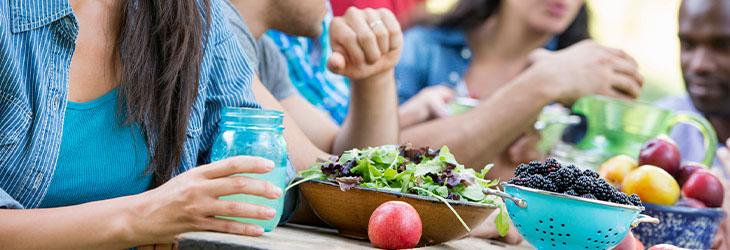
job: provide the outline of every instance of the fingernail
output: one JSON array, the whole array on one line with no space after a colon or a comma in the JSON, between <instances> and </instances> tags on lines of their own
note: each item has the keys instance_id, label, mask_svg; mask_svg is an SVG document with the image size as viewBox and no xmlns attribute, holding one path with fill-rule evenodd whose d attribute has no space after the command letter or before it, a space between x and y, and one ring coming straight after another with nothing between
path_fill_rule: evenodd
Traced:
<instances>
[{"instance_id":1,"label":"fingernail","mask_svg":"<svg viewBox=\"0 0 730 250\"><path fill-rule=\"evenodd\" d=\"M265 167L270 170L271 170L275 167L274 162L270 160L266 160L265 163Z\"/></svg>"},{"instance_id":2,"label":"fingernail","mask_svg":"<svg viewBox=\"0 0 730 250\"><path fill-rule=\"evenodd\" d=\"M283 192L281 188L277 187L274 188L274 193L275 193L277 197L280 197L281 196Z\"/></svg>"},{"instance_id":3,"label":"fingernail","mask_svg":"<svg viewBox=\"0 0 730 250\"><path fill-rule=\"evenodd\" d=\"M265 213L268 218L272 218L276 215L276 211L274 209L268 208L267 208L265 212Z\"/></svg>"},{"instance_id":4,"label":"fingernail","mask_svg":"<svg viewBox=\"0 0 730 250\"><path fill-rule=\"evenodd\" d=\"M263 228L259 226L256 226L254 230L254 233L258 235L262 235L264 232Z\"/></svg>"}]
</instances>

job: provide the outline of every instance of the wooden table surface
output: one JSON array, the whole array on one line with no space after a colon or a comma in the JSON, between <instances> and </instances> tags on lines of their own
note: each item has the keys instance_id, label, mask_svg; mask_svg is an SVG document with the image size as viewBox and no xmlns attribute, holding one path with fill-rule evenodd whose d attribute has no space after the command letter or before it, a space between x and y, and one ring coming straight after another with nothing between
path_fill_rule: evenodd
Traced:
<instances>
[{"instance_id":1,"label":"wooden table surface","mask_svg":"<svg viewBox=\"0 0 730 250\"><path fill-rule=\"evenodd\" d=\"M184 234L178 237L178 245L179 249L217 249L221 250L230 249L295 249L299 250L312 249L371 249L369 242L351 239L338 236L334 230L303 226L287 226L279 227L271 233L267 233L261 237L250 237L219 233L207 232L196 232ZM515 246L493 241L474 238L465 238L460 240L449 242L435 246L427 247L422 249L474 249L497 250L523 250L534 249L526 243Z\"/></svg>"}]
</instances>

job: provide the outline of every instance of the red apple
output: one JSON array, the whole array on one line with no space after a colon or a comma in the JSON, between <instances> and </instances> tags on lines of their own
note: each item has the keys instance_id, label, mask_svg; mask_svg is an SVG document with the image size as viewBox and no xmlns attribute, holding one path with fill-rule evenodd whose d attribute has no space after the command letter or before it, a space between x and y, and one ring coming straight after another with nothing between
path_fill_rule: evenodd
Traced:
<instances>
[{"instance_id":1,"label":"red apple","mask_svg":"<svg viewBox=\"0 0 730 250\"><path fill-rule=\"evenodd\" d=\"M674 141L668 137L664 136L660 136L651 140L650 140L644 144L639 153L639 166L648 165L652 165L657 166L663 169L673 176L676 176L680 166L681 159L679 149Z\"/></svg>"},{"instance_id":2,"label":"red apple","mask_svg":"<svg viewBox=\"0 0 730 250\"><path fill-rule=\"evenodd\" d=\"M417 246L422 234L422 223L418 213L412 206L407 203L400 201L390 201L382 204L374 210L369 220L368 231L368 236L373 246L378 248L391 249L398 249L413 248Z\"/></svg>"},{"instance_id":3,"label":"red apple","mask_svg":"<svg viewBox=\"0 0 730 250\"><path fill-rule=\"evenodd\" d=\"M694 208L706 208L707 206L702 202L696 199L691 198L687 197L683 197L678 201L676 205L679 206Z\"/></svg>"},{"instance_id":4,"label":"red apple","mask_svg":"<svg viewBox=\"0 0 730 250\"><path fill-rule=\"evenodd\" d=\"M703 169L707 169L703 164L694 162L684 162L680 167L676 176L677 182L678 180L679 185L683 185L686 181L696 170Z\"/></svg>"},{"instance_id":5,"label":"red apple","mask_svg":"<svg viewBox=\"0 0 730 250\"><path fill-rule=\"evenodd\" d=\"M722 206L724 195L724 189L720 180L708 170L701 169L696 171L686 181L682 188L682 194L686 197L693 198L702 202L708 207L718 207Z\"/></svg>"}]
</instances>

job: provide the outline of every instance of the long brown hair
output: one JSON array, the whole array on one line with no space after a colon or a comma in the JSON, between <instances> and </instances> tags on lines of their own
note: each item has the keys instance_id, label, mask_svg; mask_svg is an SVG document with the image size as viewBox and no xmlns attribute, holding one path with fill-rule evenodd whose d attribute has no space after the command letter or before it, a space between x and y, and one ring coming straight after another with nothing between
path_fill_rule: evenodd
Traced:
<instances>
[{"instance_id":1,"label":"long brown hair","mask_svg":"<svg viewBox=\"0 0 730 250\"><path fill-rule=\"evenodd\" d=\"M173 170L180 165L190 111L197 95L198 84L204 51L204 45L210 19L210 5L208 0L181 0L167 1L145 0L126 0L124 4L118 45L121 63L121 83L120 87L128 122L140 123L150 146L151 161L148 169L153 173L153 187L159 186L171 178Z\"/></svg>"},{"instance_id":2,"label":"long brown hair","mask_svg":"<svg viewBox=\"0 0 730 250\"><path fill-rule=\"evenodd\" d=\"M449 12L442 17L436 24L436 26L447 28L457 28L469 31L481 25L499 10L502 0L460 0L456 6ZM576 17L567 29L557 37L558 41L557 49L565 48L582 40L590 38L588 30L588 12L584 3Z\"/></svg>"}]
</instances>

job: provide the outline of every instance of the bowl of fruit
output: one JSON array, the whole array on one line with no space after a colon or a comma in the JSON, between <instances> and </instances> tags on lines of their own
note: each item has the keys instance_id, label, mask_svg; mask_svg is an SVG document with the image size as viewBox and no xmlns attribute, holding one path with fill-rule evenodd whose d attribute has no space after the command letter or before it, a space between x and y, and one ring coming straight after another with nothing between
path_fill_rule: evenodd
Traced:
<instances>
[{"instance_id":1,"label":"bowl of fruit","mask_svg":"<svg viewBox=\"0 0 730 250\"><path fill-rule=\"evenodd\" d=\"M627 194L638 195L645 204L645 213L663 221L661 225L641 225L633 230L637 238L645 245L669 244L684 248L697 249L709 249L719 226L725 214L720 207L723 203L724 189L721 181L702 164L689 162L681 163L681 157L677 145L669 137L661 136L645 143L639 153L638 161L631 157L623 155L615 156L602 164L599 171L604 178Z\"/></svg>"},{"instance_id":2,"label":"bowl of fruit","mask_svg":"<svg viewBox=\"0 0 730 250\"><path fill-rule=\"evenodd\" d=\"M623 240L632 227L644 222L659 223L657 219L640 214L643 209L641 199L637 195L629 196L620 192L600 177L598 173L590 169L582 170L573 165L564 165L553 159L548 159L543 162L534 161L527 164L520 164L515 171L515 177L502 185L504 189L503 198L513 201L505 201L509 215L515 227L528 242L539 249L608 249L617 245Z\"/></svg>"},{"instance_id":3,"label":"bowl of fruit","mask_svg":"<svg viewBox=\"0 0 730 250\"><path fill-rule=\"evenodd\" d=\"M418 245L431 245L465 237L471 229L483 223L491 213L497 209L501 199L497 196L485 194L482 189L498 186L499 180L484 180L488 167L479 172L459 164L446 146L436 150L428 148L414 148L409 145L400 146L388 145L379 147L346 151L342 155L317 163L311 168L300 173L300 179L291 185L300 185L300 191L318 217L331 226L335 228L344 236L363 239L368 239L369 230L375 230L375 235L382 235L382 230L389 230L395 226L369 227L370 219L378 207L387 202L398 201L407 203L417 212L415 218L419 218L422 223L422 234ZM385 220L395 225L402 224L414 224L414 221ZM505 233L509 225L506 220L498 223ZM413 216L405 214L397 218L413 218ZM371 232L371 240L375 245L376 239L372 239L373 232ZM405 233L405 237L414 233Z\"/></svg>"}]
</instances>

